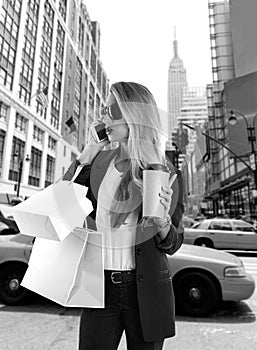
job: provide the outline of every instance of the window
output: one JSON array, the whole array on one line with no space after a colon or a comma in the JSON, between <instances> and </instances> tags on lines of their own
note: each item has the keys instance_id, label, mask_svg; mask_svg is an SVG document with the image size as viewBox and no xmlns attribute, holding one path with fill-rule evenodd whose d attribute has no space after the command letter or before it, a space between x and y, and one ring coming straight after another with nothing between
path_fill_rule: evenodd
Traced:
<instances>
[{"instance_id":1,"label":"window","mask_svg":"<svg viewBox=\"0 0 257 350\"><path fill-rule=\"evenodd\" d=\"M34 125L33 135L33 139L38 142L42 144L43 143L43 139L44 131L41 130L41 129Z\"/></svg>"},{"instance_id":2,"label":"window","mask_svg":"<svg viewBox=\"0 0 257 350\"><path fill-rule=\"evenodd\" d=\"M26 131L27 125L27 119L19 114L20 113L16 113L15 129L23 133L27 132Z\"/></svg>"},{"instance_id":3,"label":"window","mask_svg":"<svg viewBox=\"0 0 257 350\"><path fill-rule=\"evenodd\" d=\"M51 113L50 124L56 129L60 128L59 127L59 116L52 112Z\"/></svg>"},{"instance_id":4,"label":"window","mask_svg":"<svg viewBox=\"0 0 257 350\"><path fill-rule=\"evenodd\" d=\"M19 88L19 98L26 103L30 104L30 98L31 94L30 93L27 89L20 85Z\"/></svg>"},{"instance_id":5,"label":"window","mask_svg":"<svg viewBox=\"0 0 257 350\"><path fill-rule=\"evenodd\" d=\"M18 181L19 167L19 165L20 161L24 159L24 155L25 143L24 141L14 136L13 138L12 145L12 154L10 163L9 176L9 180L16 181Z\"/></svg>"},{"instance_id":6,"label":"window","mask_svg":"<svg viewBox=\"0 0 257 350\"><path fill-rule=\"evenodd\" d=\"M49 155L47 155L46 173L45 182L45 188L54 182L55 164L55 158L54 158Z\"/></svg>"},{"instance_id":7,"label":"window","mask_svg":"<svg viewBox=\"0 0 257 350\"><path fill-rule=\"evenodd\" d=\"M0 119L4 119L6 121L7 116L8 106L2 102L0 102Z\"/></svg>"},{"instance_id":8,"label":"window","mask_svg":"<svg viewBox=\"0 0 257 350\"><path fill-rule=\"evenodd\" d=\"M41 151L36 148L32 146L31 151L30 167L29 172L29 179L28 184L34 186L39 187L40 180L41 168L42 151Z\"/></svg>"},{"instance_id":9,"label":"window","mask_svg":"<svg viewBox=\"0 0 257 350\"><path fill-rule=\"evenodd\" d=\"M233 221L233 224L236 231L253 232L255 232L255 230L253 226L243 221Z\"/></svg>"},{"instance_id":10,"label":"window","mask_svg":"<svg viewBox=\"0 0 257 350\"><path fill-rule=\"evenodd\" d=\"M34 38L36 36L37 26L34 22L32 18L32 16L31 18L29 14L28 13L27 24L27 29Z\"/></svg>"},{"instance_id":11,"label":"window","mask_svg":"<svg viewBox=\"0 0 257 350\"><path fill-rule=\"evenodd\" d=\"M53 137L49 136L48 141L48 149L52 150L50 151L54 151L56 150L56 146L57 142Z\"/></svg>"},{"instance_id":12,"label":"window","mask_svg":"<svg viewBox=\"0 0 257 350\"><path fill-rule=\"evenodd\" d=\"M5 140L5 136L6 132L5 131L0 129L0 177L1 175L2 170L3 158L4 144Z\"/></svg>"},{"instance_id":13,"label":"window","mask_svg":"<svg viewBox=\"0 0 257 350\"><path fill-rule=\"evenodd\" d=\"M37 2L39 1L36 0L29 0L28 6L31 10L33 14L37 16L38 14L38 12L39 6Z\"/></svg>"},{"instance_id":14,"label":"window","mask_svg":"<svg viewBox=\"0 0 257 350\"><path fill-rule=\"evenodd\" d=\"M209 226L209 229L212 230L225 230L232 231L232 227L230 222L229 221L217 220L216 221L212 221Z\"/></svg>"}]
</instances>

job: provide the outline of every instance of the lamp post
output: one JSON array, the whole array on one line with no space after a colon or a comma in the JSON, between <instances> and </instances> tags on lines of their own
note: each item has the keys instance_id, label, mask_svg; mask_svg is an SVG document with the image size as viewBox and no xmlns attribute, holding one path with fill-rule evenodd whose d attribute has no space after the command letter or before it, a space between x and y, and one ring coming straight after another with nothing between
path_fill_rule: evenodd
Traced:
<instances>
[{"instance_id":1,"label":"lamp post","mask_svg":"<svg viewBox=\"0 0 257 350\"><path fill-rule=\"evenodd\" d=\"M251 147L251 154L253 155L254 159L254 167L253 172L254 176L255 190L257 190L257 167L256 152L255 147L256 137L255 122L257 115L257 114L254 116L252 124L248 122L247 118L241 113L236 111L231 110L230 112L230 116L228 120L231 125L235 125L237 121L237 117L236 114L237 114L243 118L246 124L247 134L248 142L250 143Z\"/></svg>"},{"instance_id":2,"label":"lamp post","mask_svg":"<svg viewBox=\"0 0 257 350\"><path fill-rule=\"evenodd\" d=\"M24 157L21 157L20 153L15 153L13 156L18 158L18 165L19 163L18 172L18 179L17 186L16 190L17 190L16 194L19 199L20 191L20 187L22 175L23 168L23 164L24 160L26 161L30 161L29 155L27 154L25 159L22 158Z\"/></svg>"}]
</instances>

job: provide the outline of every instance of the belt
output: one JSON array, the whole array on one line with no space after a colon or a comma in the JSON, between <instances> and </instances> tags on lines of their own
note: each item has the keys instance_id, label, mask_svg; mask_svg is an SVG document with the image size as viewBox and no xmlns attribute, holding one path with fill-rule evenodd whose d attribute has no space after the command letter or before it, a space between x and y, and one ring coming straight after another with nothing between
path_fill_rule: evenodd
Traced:
<instances>
[{"instance_id":1,"label":"belt","mask_svg":"<svg viewBox=\"0 0 257 350\"><path fill-rule=\"evenodd\" d=\"M106 275L107 279L110 279L113 284L119 284L134 281L136 280L136 275L135 270L123 271L113 271L105 270L105 277Z\"/></svg>"}]
</instances>

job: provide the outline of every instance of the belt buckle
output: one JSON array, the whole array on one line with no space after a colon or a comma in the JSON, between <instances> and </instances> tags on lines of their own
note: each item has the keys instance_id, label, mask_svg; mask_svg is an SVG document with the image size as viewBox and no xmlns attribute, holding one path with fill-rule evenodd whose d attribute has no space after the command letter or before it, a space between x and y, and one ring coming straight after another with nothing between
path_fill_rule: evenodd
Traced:
<instances>
[{"instance_id":1,"label":"belt buckle","mask_svg":"<svg viewBox=\"0 0 257 350\"><path fill-rule=\"evenodd\" d=\"M121 272L112 272L111 275L111 279L112 283L117 284L123 283L122 282L122 280L118 281L115 281L114 279L116 274L120 274L121 276Z\"/></svg>"}]
</instances>

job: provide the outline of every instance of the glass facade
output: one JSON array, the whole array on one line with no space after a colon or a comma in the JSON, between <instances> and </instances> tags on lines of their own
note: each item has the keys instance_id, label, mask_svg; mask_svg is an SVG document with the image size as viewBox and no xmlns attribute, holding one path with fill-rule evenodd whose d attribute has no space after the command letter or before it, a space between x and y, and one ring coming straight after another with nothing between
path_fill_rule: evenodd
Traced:
<instances>
[{"instance_id":1,"label":"glass facade","mask_svg":"<svg viewBox=\"0 0 257 350\"><path fill-rule=\"evenodd\" d=\"M22 52L22 57L21 70L19 80L19 98L24 102L30 105L31 100L32 88L33 71L35 54L37 34L38 23L39 5L39 1L29 1L27 9L26 18L25 33L24 44Z\"/></svg>"},{"instance_id":2,"label":"glass facade","mask_svg":"<svg viewBox=\"0 0 257 350\"><path fill-rule=\"evenodd\" d=\"M41 52L40 59L38 77L38 91L41 91L45 88L49 86L49 80L50 68L51 58L53 30L54 20L54 11L51 5L48 0L45 0L44 7L42 38ZM39 98L37 98L37 112L46 120L46 108L44 108Z\"/></svg>"},{"instance_id":3,"label":"glass facade","mask_svg":"<svg viewBox=\"0 0 257 350\"><path fill-rule=\"evenodd\" d=\"M16 52L17 48L18 36L20 22L20 18L21 8L22 3L20 0L12 1L7 0L3 0L0 14L0 83L10 90L12 90L14 74Z\"/></svg>"}]
</instances>

